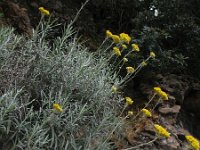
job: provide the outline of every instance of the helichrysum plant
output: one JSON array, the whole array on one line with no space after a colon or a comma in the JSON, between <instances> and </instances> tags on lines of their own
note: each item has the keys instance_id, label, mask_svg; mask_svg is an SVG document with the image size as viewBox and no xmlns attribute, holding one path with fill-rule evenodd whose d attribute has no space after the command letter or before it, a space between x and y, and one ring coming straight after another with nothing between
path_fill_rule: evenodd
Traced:
<instances>
[{"instance_id":1,"label":"helichrysum plant","mask_svg":"<svg viewBox=\"0 0 200 150\"><path fill-rule=\"evenodd\" d=\"M111 44L109 48L113 48L113 53L109 59L116 57L119 62L116 66L120 68L119 69L117 73L118 74L123 67L126 69L126 76L117 84L113 85L111 90L113 94L119 92L119 88L126 84L132 79L133 79L138 72L144 67L148 65L148 61L155 58L156 54L152 51L150 51L149 56L138 65L135 66L137 67L133 67L126 64L130 60L129 56L132 52L135 55L140 52L140 48L138 44L136 43L131 43L131 38L128 34L124 33L120 33L119 35L113 34L110 30L106 30L106 37L105 41L109 39L111 39ZM153 87L154 93L147 104L141 111L143 115L149 118L152 117L152 113L151 113L160 100L169 100L168 94L159 87ZM169 138L171 134L167 129L162 126L158 124L153 124L154 127L156 135L154 139L153 140L146 143L143 143L139 145L129 148L127 149L133 149L137 148L141 146L147 145L154 142L158 139L163 138ZM192 136L185 136L191 148L195 150L199 150L200 146L199 145L199 141ZM125 97L125 106L123 110L121 112L120 116L122 115L124 111L127 106L132 106L134 102L131 97ZM157 96L159 97L159 101L157 103L151 111L147 109L146 109L150 102L153 101L156 96ZM122 119L123 120L130 117L134 115L133 111L129 110L128 109L127 116ZM135 115L134 119L139 116L140 113L139 113ZM111 131L115 132L114 131L115 129ZM131 51L130 49L131 46Z\"/></svg>"},{"instance_id":2,"label":"helichrysum plant","mask_svg":"<svg viewBox=\"0 0 200 150\"><path fill-rule=\"evenodd\" d=\"M0 28L0 43L1 49L0 58L1 72L0 81L7 83L2 88L3 93L0 96L0 139L3 144L3 149L73 149L77 150L82 149L112 149L109 141L111 136L115 130L117 130L121 123L117 117L119 105L122 100L119 89L139 72L142 67L146 66L149 59L155 57L155 53L151 52L149 57L143 61L137 66L132 67L126 64L130 60L129 55L131 53L141 52L139 46L135 43L131 43L131 38L128 34L124 33L117 35L108 30L106 32L106 39L112 40L110 48L113 50L111 57L105 57L101 54L88 52L87 48L78 43L73 29L71 25L66 26L61 36L56 38L52 41L48 41L49 30L53 31L48 21L43 20L44 16L49 16L50 12L41 6L39 10L42 14L41 20L32 38L28 39L26 37L15 35L13 29L9 28ZM113 57L120 61L118 67L126 69L127 73L124 78L118 78L118 71L114 70L110 65L110 61ZM154 125L158 136L170 137L166 129L158 125ZM154 92L164 100L168 99L167 93L158 88ZM133 105L134 102L130 96L125 97L125 107ZM151 117L151 112L143 109L144 114L148 117ZM134 116L133 111L129 110L127 116ZM123 51L131 48L130 51L124 55Z\"/></svg>"},{"instance_id":3,"label":"helichrysum plant","mask_svg":"<svg viewBox=\"0 0 200 150\"><path fill-rule=\"evenodd\" d=\"M118 84L120 80L114 74L105 58L100 55L98 57L92 53L88 52L87 48L79 44L75 37L72 26L67 26L60 37L55 37L54 41L47 41L49 33L47 29L45 33L38 28L33 38L26 39L26 37L15 35L13 29L4 27L0 28L0 48L1 46L0 59L1 71L0 81L7 83L0 87L4 93L0 95L0 140L3 144L2 149L55 149L59 150L64 149L110 149L109 140L106 140L109 136L112 129L116 128L116 124L120 122L116 114L122 99L118 95ZM49 15L48 11L40 8L41 13L45 15Z\"/></svg>"},{"instance_id":4,"label":"helichrysum plant","mask_svg":"<svg viewBox=\"0 0 200 150\"><path fill-rule=\"evenodd\" d=\"M136 76L136 75L143 67L147 66L147 64L150 59L151 58L155 58L156 56L154 52L152 50L149 55L149 56L138 65L132 64L135 66L128 66L128 63L126 62L130 62L132 61L130 58L131 55L137 55L140 51L139 45L136 43L132 43L132 39L131 36L126 33L120 33L119 35L115 34L113 34L110 30L106 30L106 37L104 42L103 43L107 40L110 40L111 42L110 46L108 47L113 49L113 53L109 59L112 60L109 62L115 66L113 70L117 70L118 67L117 75L119 75L120 72L124 67L127 71L127 75L123 78L119 84L119 86L123 87L125 85ZM166 94L165 97L163 92L162 95L163 99L166 99ZM106 52L108 50L110 50L106 48ZM117 63L117 64L114 63L118 62Z\"/></svg>"}]
</instances>

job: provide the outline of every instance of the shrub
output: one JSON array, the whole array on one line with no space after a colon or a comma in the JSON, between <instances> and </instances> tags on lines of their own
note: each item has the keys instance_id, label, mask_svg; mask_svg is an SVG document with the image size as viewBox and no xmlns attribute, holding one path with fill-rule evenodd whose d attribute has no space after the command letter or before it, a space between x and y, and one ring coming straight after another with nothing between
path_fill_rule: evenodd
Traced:
<instances>
[{"instance_id":1,"label":"shrub","mask_svg":"<svg viewBox=\"0 0 200 150\"><path fill-rule=\"evenodd\" d=\"M110 132L119 122L115 111L119 108L119 102L121 98L112 94L111 89L112 85L119 82L109 67L108 62L102 56L97 58L94 54L87 52L87 48L79 44L71 26L67 26L63 32L63 36L57 38L51 43L46 40L50 29L48 25L47 28L42 28L41 32L37 33L31 38L15 35L13 29L9 28L0 28L0 44L1 48L0 59L0 63L1 67L0 72L1 89L0 106L0 139L3 149L94 149L109 149L107 138L111 134ZM62 108L62 112L56 112L53 107L53 103L58 103Z\"/></svg>"}]
</instances>

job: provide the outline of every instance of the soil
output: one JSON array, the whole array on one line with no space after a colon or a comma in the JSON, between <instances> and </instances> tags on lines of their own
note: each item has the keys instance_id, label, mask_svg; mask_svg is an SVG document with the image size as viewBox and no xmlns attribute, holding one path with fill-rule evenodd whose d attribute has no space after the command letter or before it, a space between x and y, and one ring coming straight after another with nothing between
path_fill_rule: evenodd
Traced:
<instances>
[{"instance_id":1,"label":"soil","mask_svg":"<svg viewBox=\"0 0 200 150\"><path fill-rule=\"evenodd\" d=\"M120 133L120 137L113 135L112 140L119 150L133 147L142 143L147 143L153 139L155 135L153 124L158 123L164 126L172 133L170 139L161 139L150 144L136 148L136 149L159 150L157 149L170 150L182 150L186 149L186 141L183 135L192 134L200 139L200 120L199 116L200 112L200 81L189 76L170 74L165 75L153 73L146 73L149 75L139 76L137 77L126 87L125 94L136 99L134 106L130 108L136 113L148 102L148 98L152 95L152 87L157 86L161 87L169 96L169 101L160 103L153 111L153 118L148 118L140 116L136 118L131 117L125 121L124 133ZM61 1L57 0L50 0L37 1L33 0L19 1L5 0L0 3L0 13L4 14L0 18L0 26L4 25L13 27L16 29L16 33L20 34L24 34L28 36L32 36L32 29L36 27L40 19L40 14L37 9L41 6L45 6L52 14L52 18L57 18L57 22L62 24L59 29L56 30L56 36L61 34L62 29L64 25L69 23L74 17L84 1L82 0ZM78 19L74 25L76 29L82 37L83 40L87 40L86 45L90 47L91 50L95 50L104 37L105 30L111 28L118 33L123 28L124 33L129 31L130 22L116 24L116 17L112 11L108 12L108 8L102 8L100 3L96 0L92 0L82 11ZM124 114L126 116L127 109Z\"/></svg>"}]
</instances>

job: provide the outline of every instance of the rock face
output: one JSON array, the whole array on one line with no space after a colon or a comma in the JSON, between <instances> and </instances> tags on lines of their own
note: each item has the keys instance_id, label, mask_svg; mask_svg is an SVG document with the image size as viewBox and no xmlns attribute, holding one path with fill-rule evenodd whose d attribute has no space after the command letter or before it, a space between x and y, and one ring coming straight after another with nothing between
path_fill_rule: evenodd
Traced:
<instances>
[{"instance_id":1,"label":"rock face","mask_svg":"<svg viewBox=\"0 0 200 150\"><path fill-rule=\"evenodd\" d=\"M152 91L153 87L158 86L164 91L168 94L170 100L175 101L173 102L177 104L182 106L181 107L188 111L198 115L200 114L200 81L197 80L188 76L180 76L172 74L165 75L165 76L160 74L158 75L153 75L153 74L145 78L145 76L142 81L139 81L139 84L136 85L139 87L139 92L140 90L142 94L147 96L148 95L152 93Z\"/></svg>"},{"instance_id":2,"label":"rock face","mask_svg":"<svg viewBox=\"0 0 200 150\"><path fill-rule=\"evenodd\" d=\"M142 94L147 96L152 93L152 89L154 86L158 86L162 88L161 89L167 93L169 97L169 101L167 105L162 105L158 107L158 111L161 115L170 116L174 116L170 122L169 117L168 119L168 123L171 122L179 122L194 135L197 137L200 137L200 81L197 80L188 76L180 76L172 74L164 75L158 74L160 75L152 75L145 78L141 81L139 81L139 84L137 83L139 90ZM167 119L166 116L165 119Z\"/></svg>"},{"instance_id":3,"label":"rock face","mask_svg":"<svg viewBox=\"0 0 200 150\"><path fill-rule=\"evenodd\" d=\"M1 8L5 16L6 20L8 23L9 24L16 28L19 33L23 33L23 34L25 33L29 35L30 37L32 34L32 29L29 17L27 11L28 10L19 6L19 5L12 2L8 0L9 1L2 2L0 5Z\"/></svg>"},{"instance_id":4,"label":"rock face","mask_svg":"<svg viewBox=\"0 0 200 150\"><path fill-rule=\"evenodd\" d=\"M187 149L187 143L185 139L185 135L189 135L191 134L200 139L200 116L199 118L200 110L200 81L197 80L188 76L170 74L164 75L156 75L152 73L142 77L138 77L134 79L134 80L128 88L127 93L128 94L133 97L138 101L144 101L144 99L150 99L147 97L151 97L153 93L153 87L157 86L161 87L161 89L167 93L169 97L169 101L162 101L155 107L156 102L148 106L154 116L145 120L140 118L136 122L137 130L143 124L142 128L140 128L139 133L135 134L133 139L129 138L129 143L131 143L130 140L134 143L134 140L138 138L143 141L144 137L148 137L155 136L155 132L153 126L154 122L164 126L171 134L170 138L166 140L160 140L157 144L160 146L156 147L156 145L148 147L144 147L140 148L157 149L164 149L179 150ZM141 104L141 109L148 102ZM142 134L142 137L138 136ZM151 109L154 107L156 109ZM136 133L136 131L133 132Z\"/></svg>"},{"instance_id":5,"label":"rock face","mask_svg":"<svg viewBox=\"0 0 200 150\"><path fill-rule=\"evenodd\" d=\"M183 104L183 108L186 110L195 114L197 114L197 118L198 116L200 119L200 88L196 89L193 88L185 98Z\"/></svg>"},{"instance_id":6,"label":"rock face","mask_svg":"<svg viewBox=\"0 0 200 150\"><path fill-rule=\"evenodd\" d=\"M171 107L159 107L158 111L162 114L166 115L169 114L178 114L181 108L181 106L179 105L174 105L174 106L170 108Z\"/></svg>"},{"instance_id":7,"label":"rock face","mask_svg":"<svg viewBox=\"0 0 200 150\"><path fill-rule=\"evenodd\" d=\"M186 76L168 75L170 76L163 77L163 78L160 85L168 94L175 98L176 103L181 105L183 109L187 111L196 114L198 117L200 114L200 82L194 79L190 78Z\"/></svg>"}]
</instances>

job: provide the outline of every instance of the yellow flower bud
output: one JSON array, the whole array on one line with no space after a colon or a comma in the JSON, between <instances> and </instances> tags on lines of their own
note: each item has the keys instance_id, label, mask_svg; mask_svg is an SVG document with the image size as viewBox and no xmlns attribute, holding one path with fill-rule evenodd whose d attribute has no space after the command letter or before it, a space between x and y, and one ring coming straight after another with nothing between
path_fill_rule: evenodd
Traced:
<instances>
[{"instance_id":1,"label":"yellow flower bud","mask_svg":"<svg viewBox=\"0 0 200 150\"><path fill-rule=\"evenodd\" d=\"M125 63L129 61L128 60L127 58L123 58L123 62Z\"/></svg>"},{"instance_id":2,"label":"yellow flower bud","mask_svg":"<svg viewBox=\"0 0 200 150\"><path fill-rule=\"evenodd\" d=\"M128 74L136 72L134 71L136 70L132 67L126 67L127 72Z\"/></svg>"},{"instance_id":3,"label":"yellow flower bud","mask_svg":"<svg viewBox=\"0 0 200 150\"><path fill-rule=\"evenodd\" d=\"M132 105L134 101L129 97L125 97L126 103L126 105Z\"/></svg>"},{"instance_id":4,"label":"yellow flower bud","mask_svg":"<svg viewBox=\"0 0 200 150\"><path fill-rule=\"evenodd\" d=\"M58 112L63 112L63 110L61 106L59 104L55 103L53 105L54 110Z\"/></svg>"},{"instance_id":5,"label":"yellow flower bud","mask_svg":"<svg viewBox=\"0 0 200 150\"><path fill-rule=\"evenodd\" d=\"M156 56L154 52L150 52L150 57L155 58L155 56Z\"/></svg>"},{"instance_id":6,"label":"yellow flower bud","mask_svg":"<svg viewBox=\"0 0 200 150\"><path fill-rule=\"evenodd\" d=\"M113 34L109 31L111 30L106 30L106 36L110 38L110 36L111 38Z\"/></svg>"},{"instance_id":7,"label":"yellow flower bud","mask_svg":"<svg viewBox=\"0 0 200 150\"><path fill-rule=\"evenodd\" d=\"M113 85L111 89L113 93L117 93L117 87Z\"/></svg>"},{"instance_id":8,"label":"yellow flower bud","mask_svg":"<svg viewBox=\"0 0 200 150\"><path fill-rule=\"evenodd\" d=\"M168 100L168 95L165 93L167 92L161 91L157 94L164 100Z\"/></svg>"},{"instance_id":9,"label":"yellow flower bud","mask_svg":"<svg viewBox=\"0 0 200 150\"><path fill-rule=\"evenodd\" d=\"M120 48L114 47L113 48L114 53L119 57L120 55L121 57L121 53L119 49Z\"/></svg>"},{"instance_id":10,"label":"yellow flower bud","mask_svg":"<svg viewBox=\"0 0 200 150\"><path fill-rule=\"evenodd\" d=\"M144 109L140 110L148 117L152 117L152 115L150 111L146 109Z\"/></svg>"},{"instance_id":11,"label":"yellow flower bud","mask_svg":"<svg viewBox=\"0 0 200 150\"><path fill-rule=\"evenodd\" d=\"M155 128L157 134L166 138L169 138L170 137L170 133L164 128L161 126L157 124L154 124L154 128Z\"/></svg>"},{"instance_id":12,"label":"yellow flower bud","mask_svg":"<svg viewBox=\"0 0 200 150\"><path fill-rule=\"evenodd\" d=\"M122 44L122 48L125 49L127 49L127 46L124 44Z\"/></svg>"},{"instance_id":13,"label":"yellow flower bud","mask_svg":"<svg viewBox=\"0 0 200 150\"><path fill-rule=\"evenodd\" d=\"M133 116L133 111L128 111L128 116Z\"/></svg>"},{"instance_id":14,"label":"yellow flower bud","mask_svg":"<svg viewBox=\"0 0 200 150\"><path fill-rule=\"evenodd\" d=\"M143 67L147 65L147 64L144 60L141 64L142 67L143 65Z\"/></svg>"},{"instance_id":15,"label":"yellow flower bud","mask_svg":"<svg viewBox=\"0 0 200 150\"><path fill-rule=\"evenodd\" d=\"M44 15L45 15L49 16L50 14L51 13L47 10L43 8L45 7L39 7L40 12Z\"/></svg>"},{"instance_id":16,"label":"yellow flower bud","mask_svg":"<svg viewBox=\"0 0 200 150\"><path fill-rule=\"evenodd\" d=\"M115 43L119 43L120 41L120 39L118 35L112 35L111 37Z\"/></svg>"},{"instance_id":17,"label":"yellow flower bud","mask_svg":"<svg viewBox=\"0 0 200 150\"><path fill-rule=\"evenodd\" d=\"M138 45L136 44L132 44L133 51L139 52L140 50Z\"/></svg>"},{"instance_id":18,"label":"yellow flower bud","mask_svg":"<svg viewBox=\"0 0 200 150\"><path fill-rule=\"evenodd\" d=\"M160 93L158 92L162 91L160 87L154 87L154 91L157 93Z\"/></svg>"}]
</instances>

